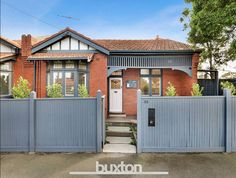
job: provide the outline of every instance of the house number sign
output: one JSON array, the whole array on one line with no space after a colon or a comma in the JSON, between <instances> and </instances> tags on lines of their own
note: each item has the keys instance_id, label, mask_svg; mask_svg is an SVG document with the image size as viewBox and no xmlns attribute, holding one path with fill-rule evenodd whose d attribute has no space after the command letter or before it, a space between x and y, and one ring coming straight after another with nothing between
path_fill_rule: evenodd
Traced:
<instances>
[{"instance_id":1,"label":"house number sign","mask_svg":"<svg viewBox=\"0 0 236 178\"><path fill-rule=\"evenodd\" d=\"M126 88L135 88L136 90L137 86L137 81L135 80L127 80L126 83Z\"/></svg>"}]
</instances>

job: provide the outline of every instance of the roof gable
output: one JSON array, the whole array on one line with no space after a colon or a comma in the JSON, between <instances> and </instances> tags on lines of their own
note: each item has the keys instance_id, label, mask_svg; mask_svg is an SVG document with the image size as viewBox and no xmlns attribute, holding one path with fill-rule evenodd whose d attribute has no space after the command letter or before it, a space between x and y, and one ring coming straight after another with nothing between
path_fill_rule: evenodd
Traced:
<instances>
[{"instance_id":1,"label":"roof gable","mask_svg":"<svg viewBox=\"0 0 236 178\"><path fill-rule=\"evenodd\" d=\"M17 43L13 41L2 36L0 36L0 41L1 47L6 48L11 48L15 50L16 49L20 49L20 45Z\"/></svg>"},{"instance_id":2,"label":"roof gable","mask_svg":"<svg viewBox=\"0 0 236 178\"><path fill-rule=\"evenodd\" d=\"M109 50L101 45L97 43L91 39L69 28L67 28L63 30L41 41L33 45L32 52L33 53L42 50L51 46L51 50L53 45L57 50L57 42L59 42L59 41L67 43L66 41L69 39L73 39L73 43L76 43L77 40L81 46L85 50L97 50L102 52L106 54L109 54ZM74 45L74 50L78 50L76 48L76 45ZM86 44L88 48L87 49L85 48Z\"/></svg>"}]
</instances>

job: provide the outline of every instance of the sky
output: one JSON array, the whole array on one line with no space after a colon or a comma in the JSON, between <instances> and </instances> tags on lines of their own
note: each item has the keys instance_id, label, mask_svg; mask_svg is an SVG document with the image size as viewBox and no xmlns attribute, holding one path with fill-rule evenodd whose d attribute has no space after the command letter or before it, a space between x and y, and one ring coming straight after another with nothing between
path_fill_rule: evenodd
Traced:
<instances>
[{"instance_id":1,"label":"sky","mask_svg":"<svg viewBox=\"0 0 236 178\"><path fill-rule=\"evenodd\" d=\"M183 31L183 24L179 23L179 19L184 8L191 7L190 5L185 3L184 0L1 0L1 35L2 35L10 39L20 39L22 34L30 34L34 36L43 36L53 34L67 27L69 27L93 39L151 39L156 38L157 35L162 38L166 38L187 43L187 31ZM223 68L227 71L236 71L236 60ZM61 16L73 17L73 19L64 18Z\"/></svg>"},{"instance_id":2,"label":"sky","mask_svg":"<svg viewBox=\"0 0 236 178\"><path fill-rule=\"evenodd\" d=\"M182 12L185 7L190 7L182 0L116 0L23 0L1 0L1 35L2 35L11 39L19 39L22 34L31 34L34 36L38 36L49 35L67 27L74 29L87 36L98 39L147 39L154 38L158 35L163 38L168 38L183 42L187 42L187 32L183 30L183 26L179 21ZM76 19L68 19L59 16L69 16ZM41 22L40 20L41 20L51 25L49 25Z\"/></svg>"}]
</instances>

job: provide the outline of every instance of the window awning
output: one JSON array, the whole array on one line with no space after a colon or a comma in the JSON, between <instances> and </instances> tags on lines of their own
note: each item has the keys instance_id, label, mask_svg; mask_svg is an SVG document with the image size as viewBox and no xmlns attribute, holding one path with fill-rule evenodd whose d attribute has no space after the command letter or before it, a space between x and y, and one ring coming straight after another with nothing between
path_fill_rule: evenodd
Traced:
<instances>
[{"instance_id":1,"label":"window awning","mask_svg":"<svg viewBox=\"0 0 236 178\"><path fill-rule=\"evenodd\" d=\"M45 61L60 60L87 60L89 62L93 59L94 53L67 53L60 52L56 53L36 53L28 57L28 60L33 61L37 61L41 60Z\"/></svg>"}]
</instances>

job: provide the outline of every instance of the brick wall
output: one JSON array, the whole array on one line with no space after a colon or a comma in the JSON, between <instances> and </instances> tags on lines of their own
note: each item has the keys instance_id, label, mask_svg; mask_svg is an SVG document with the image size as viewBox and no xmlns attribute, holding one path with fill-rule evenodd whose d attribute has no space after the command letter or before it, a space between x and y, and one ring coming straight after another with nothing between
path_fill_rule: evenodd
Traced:
<instances>
[{"instance_id":1,"label":"brick wall","mask_svg":"<svg viewBox=\"0 0 236 178\"><path fill-rule=\"evenodd\" d=\"M97 92L97 90L101 90L102 94L102 95L106 95L106 114L107 112L108 94L107 89L107 57L106 55L100 54L99 53L94 55L93 59L89 65L90 76L89 77L89 92L90 96L96 96Z\"/></svg>"},{"instance_id":2,"label":"brick wall","mask_svg":"<svg viewBox=\"0 0 236 178\"><path fill-rule=\"evenodd\" d=\"M123 112L130 116L138 114L137 113L137 89L130 89L126 88L126 81L129 80L134 80L138 81L138 85L139 83L139 69L126 69L128 70L123 70Z\"/></svg>"},{"instance_id":3,"label":"brick wall","mask_svg":"<svg viewBox=\"0 0 236 178\"><path fill-rule=\"evenodd\" d=\"M19 78L21 76L29 81L29 86L31 89L32 91L33 87L33 78L34 74L33 70L34 66L33 67L33 62L31 62L27 61L28 56L31 55L31 46L32 48L31 41L31 35L22 35L21 44L21 54L18 56L16 60L13 64L13 70L14 68L13 75L13 84L15 85Z\"/></svg>"},{"instance_id":4,"label":"brick wall","mask_svg":"<svg viewBox=\"0 0 236 178\"><path fill-rule=\"evenodd\" d=\"M192 85L193 83L197 83L197 68L199 59L199 55L197 53L193 55L192 60L192 77L189 76L185 73L181 71L177 70L167 69L163 69L163 95L165 95L166 89L169 81L174 85L177 91L177 94L180 96L184 96L191 95Z\"/></svg>"},{"instance_id":5,"label":"brick wall","mask_svg":"<svg viewBox=\"0 0 236 178\"><path fill-rule=\"evenodd\" d=\"M36 87L37 97L42 98L46 97L46 89L47 81L46 83L47 77L47 73L46 69L47 63L44 61L39 61L35 63L37 64L36 67Z\"/></svg>"}]
</instances>

